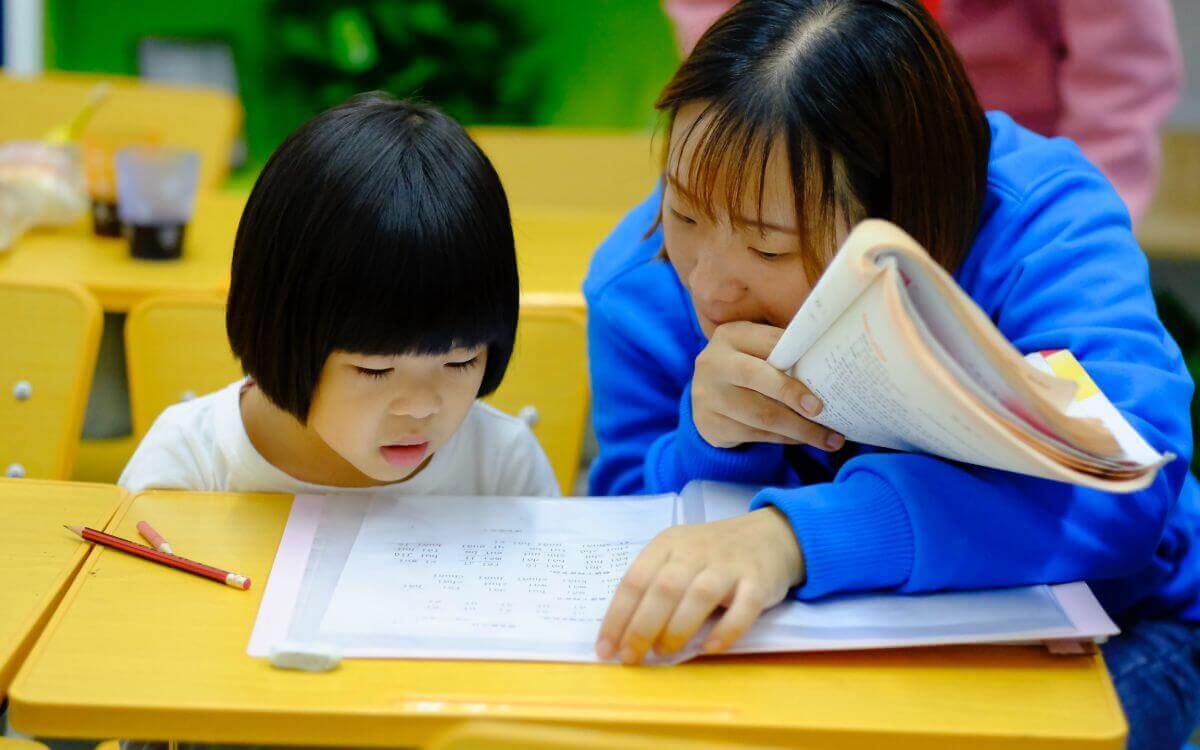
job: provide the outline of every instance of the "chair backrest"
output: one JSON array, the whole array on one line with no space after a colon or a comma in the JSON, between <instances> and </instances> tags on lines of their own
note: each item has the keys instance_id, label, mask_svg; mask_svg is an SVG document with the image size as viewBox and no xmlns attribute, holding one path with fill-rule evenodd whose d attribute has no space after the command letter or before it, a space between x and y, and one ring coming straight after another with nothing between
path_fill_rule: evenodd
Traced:
<instances>
[{"instance_id":1,"label":"chair backrest","mask_svg":"<svg viewBox=\"0 0 1200 750\"><path fill-rule=\"evenodd\" d=\"M150 298L134 307L127 316L125 327L126 361L134 435L140 441L160 413L169 406L222 388L240 377L242 370L230 348L225 329L225 301L215 296L160 296Z\"/></svg>"},{"instance_id":2,"label":"chair backrest","mask_svg":"<svg viewBox=\"0 0 1200 750\"><path fill-rule=\"evenodd\" d=\"M201 156L199 185L203 188L216 188L223 184L229 172L231 152L242 121L242 108L236 97L219 89L173 86L143 82L131 77L56 72L33 78L23 78L0 75L0 99L8 112L21 114L0 118L0 140L39 138L52 129L67 122L86 101L93 87L103 80L112 86L111 95L84 129L83 135L118 136L149 140L164 145L196 149Z\"/></svg>"},{"instance_id":3,"label":"chair backrest","mask_svg":"<svg viewBox=\"0 0 1200 750\"><path fill-rule=\"evenodd\" d=\"M490 159L502 180L510 204L514 209L557 208L626 212L646 198L659 178L660 166L652 133L639 131L598 131L529 127L473 127L469 132Z\"/></svg>"},{"instance_id":4,"label":"chair backrest","mask_svg":"<svg viewBox=\"0 0 1200 750\"><path fill-rule=\"evenodd\" d=\"M487 401L507 413L526 418L545 449L564 493L569 493L578 469L588 406L585 314L572 299L546 295L522 305L520 326L512 360L502 386ZM155 297L140 304L131 311L126 322L126 355L134 432L140 440L163 409L188 398L214 391L237 379L242 373L230 350L225 330L224 300L208 297Z\"/></svg>"},{"instance_id":5,"label":"chair backrest","mask_svg":"<svg viewBox=\"0 0 1200 750\"><path fill-rule=\"evenodd\" d=\"M526 302L522 305L517 337L511 362L501 385L487 401L504 412L526 418L547 454L564 494L570 494L579 468L586 425L590 391L588 378L585 311L571 301L562 304L549 301L541 303Z\"/></svg>"},{"instance_id":6,"label":"chair backrest","mask_svg":"<svg viewBox=\"0 0 1200 750\"><path fill-rule=\"evenodd\" d=\"M0 329L3 333L4 355L0 357L0 472L13 476L25 476L46 479L69 479L79 442L102 329L102 311L95 299L80 286L62 283L7 281L0 281Z\"/></svg>"}]
</instances>

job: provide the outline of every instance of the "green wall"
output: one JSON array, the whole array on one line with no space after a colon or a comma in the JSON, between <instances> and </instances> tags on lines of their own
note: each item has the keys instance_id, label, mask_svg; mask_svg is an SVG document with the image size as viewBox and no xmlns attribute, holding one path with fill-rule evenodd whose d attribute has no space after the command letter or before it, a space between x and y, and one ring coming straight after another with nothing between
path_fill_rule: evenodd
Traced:
<instances>
[{"instance_id":1,"label":"green wall","mask_svg":"<svg viewBox=\"0 0 1200 750\"><path fill-rule=\"evenodd\" d=\"M677 64L678 56L669 25L657 0L496 0L517 14L527 30L529 42L515 52L506 81L497 82L534 92L528 121L517 124L610 128L646 128L655 123L652 101ZM310 114L299 80L279 64L275 19L270 16L268 0L206 0L202 3L183 3L164 0L47 0L47 66L65 70L136 74L137 42L145 36L226 40L232 47L239 72L239 84L246 113L246 132L250 155L249 171L253 173L283 136Z\"/></svg>"}]
</instances>

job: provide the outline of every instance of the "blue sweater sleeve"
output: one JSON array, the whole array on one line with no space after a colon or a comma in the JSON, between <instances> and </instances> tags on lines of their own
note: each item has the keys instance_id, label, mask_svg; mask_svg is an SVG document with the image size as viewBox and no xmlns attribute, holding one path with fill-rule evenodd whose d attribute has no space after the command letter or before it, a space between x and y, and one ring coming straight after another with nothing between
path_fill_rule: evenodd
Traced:
<instances>
[{"instance_id":1,"label":"blue sweater sleeve","mask_svg":"<svg viewBox=\"0 0 1200 750\"><path fill-rule=\"evenodd\" d=\"M1150 291L1147 264L1129 229L1128 215L1109 185L1088 169L1052 173L1024 195L1010 197L987 219L959 280L1021 352L1061 348L1070 349L1105 394L1153 447L1179 455L1145 491L1121 495L913 454L878 452L860 456L844 464L833 482L801 488L762 490L752 506L774 505L787 515L804 551L808 579L794 594L805 599L838 592L891 588L912 592L1105 579L1132 573L1151 561L1185 480L1192 447L1188 408L1193 389L1178 348L1160 324Z\"/></svg>"},{"instance_id":2,"label":"blue sweater sleeve","mask_svg":"<svg viewBox=\"0 0 1200 750\"><path fill-rule=\"evenodd\" d=\"M680 491L690 480L701 479L763 485L795 485L795 475L784 459L781 445L755 444L732 450L714 448L698 434L692 417L690 380L680 381L661 361L663 353L643 349L628 327L613 323L609 316L615 310L630 312L630 305L597 304L589 308L589 356L594 403L593 424L600 447L589 477L591 495L615 495Z\"/></svg>"}]
</instances>

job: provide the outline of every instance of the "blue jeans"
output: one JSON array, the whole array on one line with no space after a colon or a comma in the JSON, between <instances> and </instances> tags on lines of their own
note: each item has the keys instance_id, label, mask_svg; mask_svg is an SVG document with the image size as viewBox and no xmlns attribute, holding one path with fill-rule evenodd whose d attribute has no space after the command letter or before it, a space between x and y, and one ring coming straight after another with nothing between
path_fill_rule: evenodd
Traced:
<instances>
[{"instance_id":1,"label":"blue jeans","mask_svg":"<svg viewBox=\"0 0 1200 750\"><path fill-rule=\"evenodd\" d=\"M1128 750L1180 750L1200 721L1200 624L1165 620L1147 620L1122 626L1122 634L1109 640L1101 648L1129 725Z\"/></svg>"}]
</instances>

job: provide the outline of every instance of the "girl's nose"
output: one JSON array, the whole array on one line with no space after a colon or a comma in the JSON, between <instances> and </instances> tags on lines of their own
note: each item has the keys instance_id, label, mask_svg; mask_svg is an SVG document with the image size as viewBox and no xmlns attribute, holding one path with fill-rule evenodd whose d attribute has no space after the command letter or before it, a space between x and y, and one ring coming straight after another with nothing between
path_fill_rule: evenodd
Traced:
<instances>
[{"instance_id":1,"label":"girl's nose","mask_svg":"<svg viewBox=\"0 0 1200 750\"><path fill-rule=\"evenodd\" d=\"M389 410L393 415L409 417L415 419L424 419L439 413L442 404L442 400L436 389L426 384L413 384L404 386L391 403Z\"/></svg>"}]
</instances>

